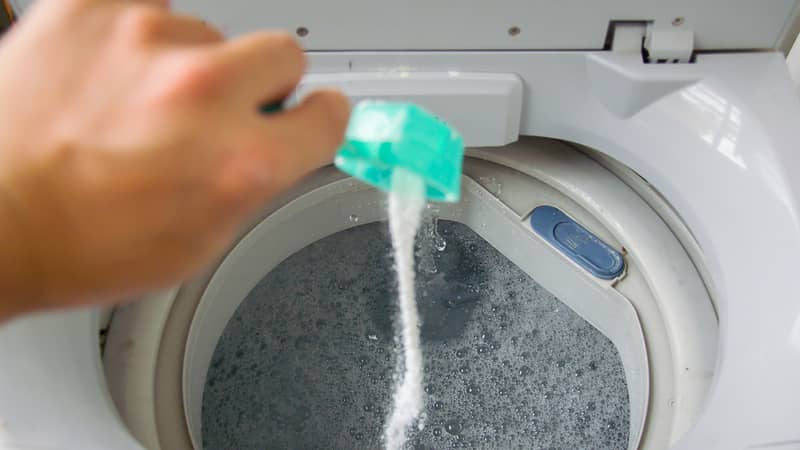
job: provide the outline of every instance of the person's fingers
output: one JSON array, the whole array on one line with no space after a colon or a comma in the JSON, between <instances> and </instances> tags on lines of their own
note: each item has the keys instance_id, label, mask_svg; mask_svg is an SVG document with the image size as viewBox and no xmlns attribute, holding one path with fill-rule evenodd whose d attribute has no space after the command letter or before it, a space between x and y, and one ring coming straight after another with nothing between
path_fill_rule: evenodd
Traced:
<instances>
[{"instance_id":1,"label":"person's fingers","mask_svg":"<svg viewBox=\"0 0 800 450\"><path fill-rule=\"evenodd\" d=\"M224 37L219 31L205 21L189 16L172 14L165 16L162 30L162 37L169 43L189 44L190 45L215 43L223 41Z\"/></svg>"},{"instance_id":2,"label":"person's fingers","mask_svg":"<svg viewBox=\"0 0 800 450\"><path fill-rule=\"evenodd\" d=\"M170 4L170 0L122 0L125 1L134 3L151 4L160 7L165 8L169 8Z\"/></svg>"},{"instance_id":3,"label":"person's fingers","mask_svg":"<svg viewBox=\"0 0 800 450\"><path fill-rule=\"evenodd\" d=\"M305 174L330 162L335 151L342 144L350 112L349 100L339 91L322 90L311 94L298 106L284 112L262 119L266 122L262 125L261 140L265 143L262 151L264 155L263 161L268 167L263 168L271 180L281 186L292 183ZM279 143L273 148L269 148L269 143ZM276 150L282 153L275 154Z\"/></svg>"},{"instance_id":4,"label":"person's fingers","mask_svg":"<svg viewBox=\"0 0 800 450\"><path fill-rule=\"evenodd\" d=\"M241 37L228 42L216 49L216 55L227 80L238 92L240 98L255 110L259 104L282 99L292 91L300 80L305 69L305 56L297 41L287 34L278 32L260 32Z\"/></svg>"}]
</instances>

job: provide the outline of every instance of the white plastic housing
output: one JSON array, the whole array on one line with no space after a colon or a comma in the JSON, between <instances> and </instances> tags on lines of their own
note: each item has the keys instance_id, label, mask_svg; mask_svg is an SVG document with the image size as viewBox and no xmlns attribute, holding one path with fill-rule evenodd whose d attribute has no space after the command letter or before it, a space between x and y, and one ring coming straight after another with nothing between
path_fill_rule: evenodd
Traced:
<instances>
[{"instance_id":1,"label":"white plastic housing","mask_svg":"<svg viewBox=\"0 0 800 450\"><path fill-rule=\"evenodd\" d=\"M439 116L460 131L467 146L501 146L518 140L523 93L522 83L518 76L511 74L444 72L413 72L398 70L387 72L340 73L310 74L303 79L294 97L294 102L312 91L324 87L333 87L343 90L353 102L368 99L379 99L391 101L406 101L420 104Z\"/></svg>"},{"instance_id":2,"label":"white plastic housing","mask_svg":"<svg viewBox=\"0 0 800 450\"><path fill-rule=\"evenodd\" d=\"M645 21L659 28L679 27L696 31L696 48L701 50L769 48L782 47L796 19L797 0L675 0L671 1L611 0L502 0L498 1L464 0L453 2L418 0L393 1L353 0L322 1L313 0L277 1L217 0L173 0L173 5L177 10L202 16L231 36L263 28L277 28L295 32L300 29L304 45L311 50L511 50L603 49L610 21Z\"/></svg>"}]
</instances>

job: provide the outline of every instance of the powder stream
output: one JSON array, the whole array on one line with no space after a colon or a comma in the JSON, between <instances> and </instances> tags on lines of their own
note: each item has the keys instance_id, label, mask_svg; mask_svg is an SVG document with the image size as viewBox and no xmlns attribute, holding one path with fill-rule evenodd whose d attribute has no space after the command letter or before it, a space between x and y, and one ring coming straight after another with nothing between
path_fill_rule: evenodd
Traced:
<instances>
[{"instance_id":1,"label":"powder stream","mask_svg":"<svg viewBox=\"0 0 800 450\"><path fill-rule=\"evenodd\" d=\"M398 168L393 174L392 191L389 197L389 223L394 251L398 283L402 346L403 352L400 357L404 363L398 366L405 368L401 377L397 378L393 400L393 409L387 420L384 436L386 450L396 450L403 447L408 429L419 416L423 407L423 362L420 341L419 316L415 298L414 275L414 239L421 220L421 214L425 201L424 191L425 187L421 179L412 173Z\"/></svg>"}]
</instances>

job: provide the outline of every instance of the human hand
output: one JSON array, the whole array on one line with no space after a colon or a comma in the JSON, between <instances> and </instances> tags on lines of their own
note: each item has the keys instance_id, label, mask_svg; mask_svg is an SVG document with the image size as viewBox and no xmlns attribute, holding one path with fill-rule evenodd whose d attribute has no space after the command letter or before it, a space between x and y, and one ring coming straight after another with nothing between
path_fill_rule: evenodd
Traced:
<instances>
[{"instance_id":1,"label":"human hand","mask_svg":"<svg viewBox=\"0 0 800 450\"><path fill-rule=\"evenodd\" d=\"M0 44L0 241L0 318L24 311L120 299L174 283L191 275L228 245L240 223L256 209L307 172L328 162L342 140L349 113L348 101L338 92L321 92L310 96L296 108L265 117L258 112L259 105L283 98L295 88L304 70L304 55L295 41L283 33L258 33L225 42L219 32L198 19L172 14L162 2L122 0L40 0Z\"/></svg>"}]
</instances>

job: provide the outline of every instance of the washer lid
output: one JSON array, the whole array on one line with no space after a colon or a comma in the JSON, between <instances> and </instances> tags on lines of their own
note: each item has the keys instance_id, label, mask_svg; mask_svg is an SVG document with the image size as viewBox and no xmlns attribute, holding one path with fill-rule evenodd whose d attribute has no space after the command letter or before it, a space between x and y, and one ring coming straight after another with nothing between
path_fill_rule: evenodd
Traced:
<instances>
[{"instance_id":1,"label":"washer lid","mask_svg":"<svg viewBox=\"0 0 800 450\"><path fill-rule=\"evenodd\" d=\"M748 49L763 49L783 46L785 40L794 38L789 31L798 16L798 0L676 0L668 2L653 0L499 0L495 1L477 0L395 0L391 1L367 0L302 0L286 1L270 0L255 2L244 0L173 0L174 9L202 16L228 34L233 35L264 28L288 29L300 37L308 50L485 50L522 49L530 50L601 49L605 47L609 23L616 21L634 21L647 22L660 29L686 29L695 31L695 50Z\"/></svg>"}]
</instances>

